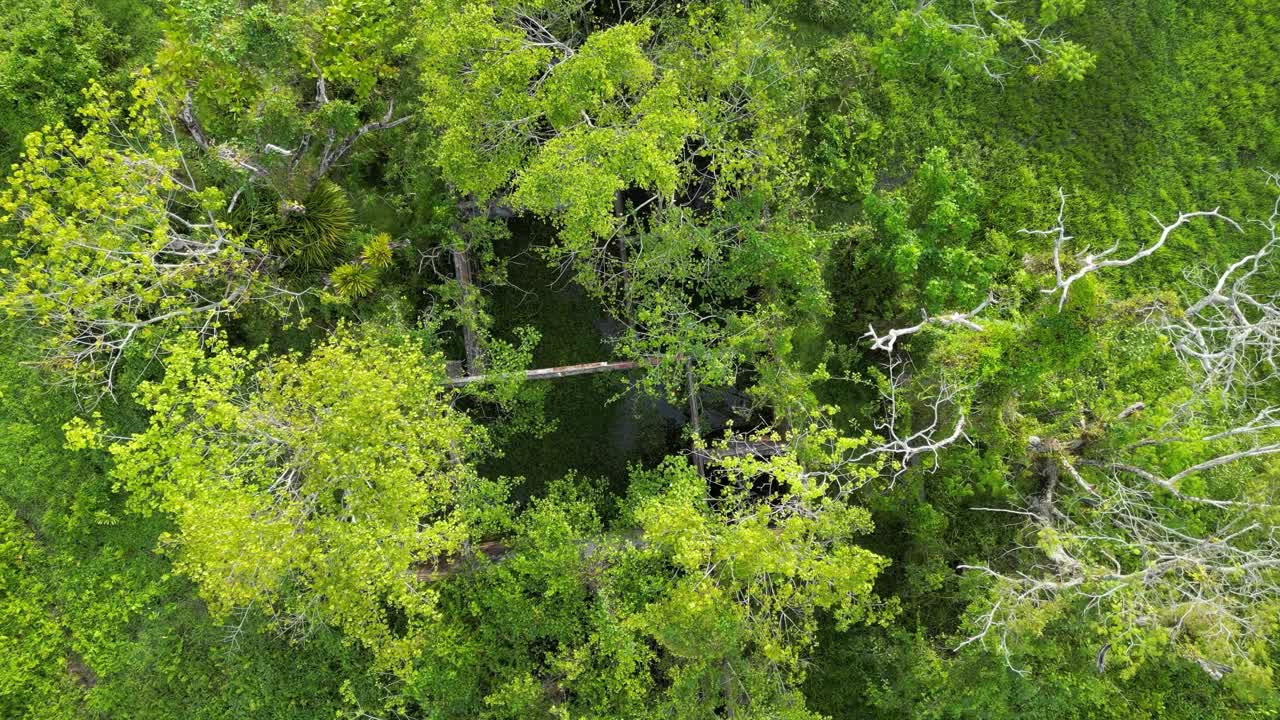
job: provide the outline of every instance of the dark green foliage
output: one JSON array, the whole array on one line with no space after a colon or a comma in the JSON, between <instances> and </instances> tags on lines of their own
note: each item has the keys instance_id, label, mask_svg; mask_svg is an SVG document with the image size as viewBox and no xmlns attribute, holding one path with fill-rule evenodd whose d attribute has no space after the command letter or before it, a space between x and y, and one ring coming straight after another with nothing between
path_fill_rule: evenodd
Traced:
<instances>
[{"instance_id":1,"label":"dark green foliage","mask_svg":"<svg viewBox=\"0 0 1280 720\"><path fill-rule=\"evenodd\" d=\"M307 268L322 267L335 261L353 227L354 213L344 191L335 183L324 179L299 199L281 198L274 215L265 217L262 222L273 249L287 259Z\"/></svg>"}]
</instances>

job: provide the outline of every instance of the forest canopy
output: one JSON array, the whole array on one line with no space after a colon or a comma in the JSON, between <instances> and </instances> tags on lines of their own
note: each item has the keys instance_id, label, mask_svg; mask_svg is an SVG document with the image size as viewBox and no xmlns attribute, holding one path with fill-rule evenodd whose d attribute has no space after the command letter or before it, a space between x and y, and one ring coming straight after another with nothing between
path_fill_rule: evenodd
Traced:
<instances>
[{"instance_id":1,"label":"forest canopy","mask_svg":"<svg viewBox=\"0 0 1280 720\"><path fill-rule=\"evenodd\" d=\"M0 467L0 716L18 718L737 719L910 718L1278 718L1280 710L1280 3L1260 0L14 0L0 24Z\"/></svg>"}]
</instances>

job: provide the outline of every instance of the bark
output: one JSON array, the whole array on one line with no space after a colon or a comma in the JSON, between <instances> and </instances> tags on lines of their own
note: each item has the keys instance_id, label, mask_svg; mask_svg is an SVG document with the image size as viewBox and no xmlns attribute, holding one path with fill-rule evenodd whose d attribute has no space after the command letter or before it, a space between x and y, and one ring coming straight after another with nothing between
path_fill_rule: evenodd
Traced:
<instances>
[{"instance_id":1,"label":"bark","mask_svg":"<svg viewBox=\"0 0 1280 720\"><path fill-rule=\"evenodd\" d=\"M194 113L192 92L188 91L185 96L182 108L177 117L192 138L201 149L207 152L211 148L212 143L202 125Z\"/></svg>"},{"instance_id":2,"label":"bark","mask_svg":"<svg viewBox=\"0 0 1280 720\"><path fill-rule=\"evenodd\" d=\"M627 237L620 229L617 236L618 255L621 266L622 288L622 296L624 300L625 317L631 319L633 307L630 291L630 281L628 263ZM621 191L616 191L614 198L614 208L615 216L622 220L625 212L623 197Z\"/></svg>"},{"instance_id":3,"label":"bark","mask_svg":"<svg viewBox=\"0 0 1280 720\"><path fill-rule=\"evenodd\" d=\"M476 289L473 283L470 257L466 250L453 249L451 253L460 293L459 307L461 316L460 323L462 327L467 371L473 375L479 375L484 371L485 360L483 348L476 328L478 309L476 305ZM459 233L464 232L459 228Z\"/></svg>"},{"instance_id":4,"label":"bark","mask_svg":"<svg viewBox=\"0 0 1280 720\"><path fill-rule=\"evenodd\" d=\"M486 556L493 563L503 562L516 548L500 539L473 544L464 549L460 555L436 558L433 562L417 565L414 570L416 579L421 582L435 582L461 573L481 555ZM601 549L621 546L633 548L643 548L648 545L640 529L636 528L622 533L615 533L592 539L578 541L579 555L584 560L590 560L598 554Z\"/></svg>"},{"instance_id":5,"label":"bark","mask_svg":"<svg viewBox=\"0 0 1280 720\"><path fill-rule=\"evenodd\" d=\"M498 562L511 552L512 547L500 541L487 541L472 546L467 553L458 557L440 559L433 563L419 565L415 570L416 579L422 582L434 582L457 574L466 564L469 559L481 554L487 556L491 561Z\"/></svg>"},{"instance_id":6,"label":"bark","mask_svg":"<svg viewBox=\"0 0 1280 720\"><path fill-rule=\"evenodd\" d=\"M691 361L686 361L686 374L689 399L690 420L693 434L693 441L695 448L694 459L700 475L705 475L705 459L700 453L696 452L697 447L701 440L700 411L700 400L694 377Z\"/></svg>"}]
</instances>

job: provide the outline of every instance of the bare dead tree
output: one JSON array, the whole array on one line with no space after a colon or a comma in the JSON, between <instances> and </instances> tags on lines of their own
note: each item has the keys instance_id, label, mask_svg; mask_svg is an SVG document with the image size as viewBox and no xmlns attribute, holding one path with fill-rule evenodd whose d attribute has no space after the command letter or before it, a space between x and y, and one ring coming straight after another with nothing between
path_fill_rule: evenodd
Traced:
<instances>
[{"instance_id":1,"label":"bare dead tree","mask_svg":"<svg viewBox=\"0 0 1280 720\"><path fill-rule=\"evenodd\" d=\"M1181 213L1175 221L1167 225L1160 222L1156 216L1151 216L1162 229L1156 241L1140 249L1126 258L1114 258L1110 257L1119 249L1119 240L1108 249L1092 254L1087 246L1074 257L1078 268L1070 272L1064 266L1063 257L1066 245L1074 239L1065 229L1064 215L1067 196L1059 188L1060 206L1055 226L1041 230L1020 229L1020 233L1053 238L1053 262L1056 281L1053 287L1041 290L1046 294L1059 294L1058 310L1064 308L1071 285L1089 274L1107 268L1130 266L1158 251L1166 242L1173 232L1195 218L1219 218L1238 230L1243 230L1235 221L1219 213L1219 209Z\"/></svg>"},{"instance_id":2,"label":"bare dead tree","mask_svg":"<svg viewBox=\"0 0 1280 720\"><path fill-rule=\"evenodd\" d=\"M1161 313L1160 329L1172 339L1175 351L1187 362L1199 365L1206 383L1215 385L1221 393L1227 394L1239 388L1247 395L1280 377L1280 290L1269 273L1274 271L1274 254L1280 242L1276 231L1280 218L1280 195L1278 195L1269 218L1252 222L1265 231L1266 236L1260 248L1231 264L1209 283L1202 284L1203 295L1179 314ZM1270 182L1280 190L1280 176L1269 175Z\"/></svg>"},{"instance_id":3,"label":"bare dead tree","mask_svg":"<svg viewBox=\"0 0 1280 720\"><path fill-rule=\"evenodd\" d=\"M288 149L267 142L255 153L250 153L231 143L217 143L208 133L196 114L192 92L186 92L183 104L176 117L187 133L200 148L232 167L246 171L255 182L269 182L273 180L273 171L283 167L283 181L286 185L298 183L305 192L314 188L353 148L359 140L370 133L390 129L408 122L412 116L406 115L395 117L395 101L389 101L385 112L381 118L364 123L351 132L341 136L331 127L324 131L324 142L312 167L299 177L299 169L314 140L314 133L308 132L302 137L295 148ZM312 64L317 76L314 106L318 110L331 102L323 73L313 60ZM271 156L277 156L285 161L282 165Z\"/></svg>"},{"instance_id":4,"label":"bare dead tree","mask_svg":"<svg viewBox=\"0 0 1280 720\"><path fill-rule=\"evenodd\" d=\"M140 344L156 354L166 334L182 329L206 333L253 301L285 310L307 293L272 282L269 275L279 258L229 229L221 216L194 197L201 191L183 156L167 109L157 104L159 127L142 138L112 120L96 130L106 142L91 157L71 145L50 155L57 165L45 172L54 183L30 188L14 214L15 243L30 258L22 280L0 283L5 295L0 300L14 318L40 329L41 366L57 371L57 377L73 385L82 401L92 403L113 392L120 366L129 348ZM74 194L57 192L59 179L87 173L110 176L121 201L98 205L79 201ZM52 216L67 235L55 241L37 225L27 226L34 216ZM48 243L64 243L75 252L62 252ZM155 151L164 146L163 160Z\"/></svg>"},{"instance_id":5,"label":"bare dead tree","mask_svg":"<svg viewBox=\"0 0 1280 720\"><path fill-rule=\"evenodd\" d=\"M956 402L960 389L944 379L940 380L934 391L923 396L919 404L925 415L923 424L910 426L903 430L905 411L900 391L907 382L903 359L891 357L887 369L888 383L882 394L885 407L884 417L875 425L884 439L856 457L855 461L862 462L876 455L884 455L893 459L893 480L897 479L923 456L930 454L936 461L941 450L968 438L965 432L966 414L958 409Z\"/></svg>"},{"instance_id":6,"label":"bare dead tree","mask_svg":"<svg viewBox=\"0 0 1280 720\"><path fill-rule=\"evenodd\" d=\"M1039 493L1015 508L977 508L1022 517L1025 542L1001 562L961 566L990 579L992 590L985 607L970 619L970 633L958 645L982 644L998 651L1013 670L1013 641L1020 633L1070 611L1112 620L1107 642L1097 652L1095 664L1102 672L1110 655L1131 649L1152 633L1162 634L1174 649L1216 679L1236 668L1252 665L1267 646L1280 596L1280 507L1274 503L1280 442L1280 406L1267 391L1277 376L1275 360L1280 327L1276 293L1259 289L1277 243L1278 198L1268 219L1256 223L1268 233L1260 249L1234 262L1202 286L1204 293L1181 313L1158 312L1154 327L1171 338L1196 395L1176 408L1175 419L1148 430L1136 424L1146 403L1135 403L1108 421L1081 428L1078 437L1029 439L1028 447L1042 481ZM1063 269L1062 253L1069 240L1062 221L1065 194L1055 228L1028 233L1053 237L1056 285L1045 293L1058 293L1060 309L1073 282L1098 269L1131 265L1159 250L1174 230L1195 217L1218 217L1243 233L1242 225L1214 211L1181 214L1174 223L1162 224L1159 239L1125 259L1107 259L1117 246L1097 255L1081 254L1076 271ZM1140 440L1115 443L1110 429L1136 430ZM1064 471L1082 492L1058 491L1058 476ZM1115 618L1123 620L1124 630L1115 631Z\"/></svg>"},{"instance_id":7,"label":"bare dead tree","mask_svg":"<svg viewBox=\"0 0 1280 720\"><path fill-rule=\"evenodd\" d=\"M1259 642L1265 643L1275 605L1280 599L1280 537L1275 529L1280 507L1273 504L1275 456L1280 454L1280 407L1272 407L1211 433L1146 440L1117 447L1104 441L1108 425L1129 423L1146 405L1137 402L1110 420L1069 439L1030 437L1029 449L1040 461L1041 491L1018 508L975 508L1024 517L1023 532L1028 542L1011 550L1015 563L961 565L961 569L989 576L993 587L984 610L971 619L971 633L957 647L978 643L998 651L1015 671L1011 641L1027 628L1069 608L1086 616L1124 618L1131 631L1108 639L1123 650L1142 641L1142 633L1164 633L1173 646L1217 678L1234 667L1250 663ZM1160 472L1157 459L1167 456L1192 458L1174 472ZM1082 493L1056 492L1059 470L1074 478ZM1193 478L1199 479L1195 492L1184 487Z\"/></svg>"},{"instance_id":8,"label":"bare dead tree","mask_svg":"<svg viewBox=\"0 0 1280 720\"><path fill-rule=\"evenodd\" d=\"M971 330L981 332L984 328L973 319L996 300L990 292L985 299L972 310L966 313L956 312L931 317L922 309L922 320L917 325L889 330L882 334L878 333L873 326L869 326L869 332L862 336L872 341L872 349L892 353L899 338L917 333L930 324L945 326L962 326Z\"/></svg>"},{"instance_id":9,"label":"bare dead tree","mask_svg":"<svg viewBox=\"0 0 1280 720\"><path fill-rule=\"evenodd\" d=\"M1280 540L1271 514L1222 514L1207 531L1195 532L1179 522L1148 491L1115 481L1107 487L1105 498L1086 513L1046 512L1034 504L1026 510L999 510L1027 517L1027 536L1036 542L1015 548L1015 554L1039 558L1013 569L999 569L994 565L960 565L960 569L989 576L993 587L985 609L971 620L971 632L956 648L976 643L994 648L1014 671L1012 646L1018 634L1069 605L1086 616L1123 621L1130 629L1109 640L1128 650L1142 642L1144 632L1163 632L1178 651L1218 678L1236 666L1249 663L1259 642L1265 643L1275 605L1280 599ZM1099 651L1103 668L1108 647Z\"/></svg>"}]
</instances>

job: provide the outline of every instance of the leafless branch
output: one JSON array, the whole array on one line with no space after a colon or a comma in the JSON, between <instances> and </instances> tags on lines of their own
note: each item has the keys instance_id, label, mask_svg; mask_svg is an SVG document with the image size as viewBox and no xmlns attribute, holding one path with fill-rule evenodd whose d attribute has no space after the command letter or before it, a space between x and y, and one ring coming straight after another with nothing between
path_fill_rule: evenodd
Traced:
<instances>
[{"instance_id":1,"label":"leafless branch","mask_svg":"<svg viewBox=\"0 0 1280 720\"><path fill-rule=\"evenodd\" d=\"M1161 223L1157 217L1152 216L1161 227L1161 233L1155 242L1142 248L1128 257L1119 259L1109 257L1119 249L1118 241L1109 248L1097 253L1091 253L1087 247L1075 256L1078 268L1069 274L1063 267L1063 255L1066 244L1074 238L1066 232L1064 221L1066 195L1059 188L1060 204L1056 225L1046 230L1035 230L1021 229L1020 233L1054 237L1053 259L1056 281L1054 287L1041 290L1047 294L1059 294L1058 310L1064 307L1071 285L1091 273L1107 268L1129 266L1153 254L1163 246L1173 232L1194 218L1219 218L1238 230L1242 230L1238 223L1220 213L1218 208L1208 211L1181 213L1175 221L1167 225Z\"/></svg>"},{"instance_id":2,"label":"leafless branch","mask_svg":"<svg viewBox=\"0 0 1280 720\"><path fill-rule=\"evenodd\" d=\"M1276 231L1280 220L1280 194L1268 219L1253 222L1268 234L1259 249L1231 264L1204 288L1205 293L1177 317L1165 312L1160 329L1172 339L1175 351L1187 362L1199 366L1206 382L1225 394L1239 388L1247 393L1280 377L1280 295L1273 278L1262 277L1274 268L1274 253L1280 242ZM1280 179L1271 174L1270 181L1280 189Z\"/></svg>"},{"instance_id":3,"label":"leafless branch","mask_svg":"<svg viewBox=\"0 0 1280 720\"><path fill-rule=\"evenodd\" d=\"M920 332L929 324L945 326L959 325L974 331L982 331L983 327L972 319L996 300L990 292L983 301L972 310L966 313L957 312L931 317L923 310L921 323L908 327L892 329L883 334L877 333L873 326L869 326L869 332L862 336L871 339L873 349L892 353L899 338Z\"/></svg>"}]
</instances>

